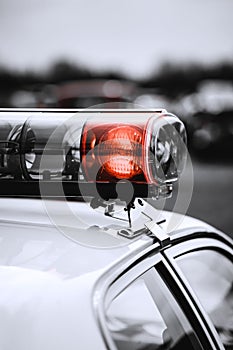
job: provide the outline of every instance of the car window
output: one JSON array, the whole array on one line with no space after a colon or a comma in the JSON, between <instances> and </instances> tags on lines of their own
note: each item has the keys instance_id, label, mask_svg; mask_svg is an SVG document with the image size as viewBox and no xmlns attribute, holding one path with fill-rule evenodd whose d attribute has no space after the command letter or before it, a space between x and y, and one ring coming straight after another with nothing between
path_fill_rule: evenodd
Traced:
<instances>
[{"instance_id":1,"label":"car window","mask_svg":"<svg viewBox=\"0 0 233 350\"><path fill-rule=\"evenodd\" d=\"M107 326L117 349L122 350L130 350L169 349L173 350L180 349L202 349L188 321L160 276L155 269L152 269L133 282L116 297L107 308L106 313ZM154 284L154 293L150 293L150 287L152 279Z\"/></svg>"},{"instance_id":2,"label":"car window","mask_svg":"<svg viewBox=\"0 0 233 350\"><path fill-rule=\"evenodd\" d=\"M195 252L191 252L177 258L178 264L182 271L185 275L189 283L199 299L202 305L208 314L219 334L220 338L226 349L233 350L233 264L228 258L217 251L213 250L200 250Z\"/></svg>"}]
</instances>

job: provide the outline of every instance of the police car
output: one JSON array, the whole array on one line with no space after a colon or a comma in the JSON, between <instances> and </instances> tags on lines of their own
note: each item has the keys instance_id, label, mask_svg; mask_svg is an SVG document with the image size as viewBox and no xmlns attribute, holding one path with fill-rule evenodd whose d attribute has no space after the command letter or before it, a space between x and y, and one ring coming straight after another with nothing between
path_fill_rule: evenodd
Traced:
<instances>
[{"instance_id":1,"label":"police car","mask_svg":"<svg viewBox=\"0 0 233 350\"><path fill-rule=\"evenodd\" d=\"M171 195L174 184L180 177L186 161L185 132L183 124L177 117L161 110L19 110L1 109L0 114L0 335L0 350L129 349L233 349L233 287L232 242L229 237L202 221L175 213L157 209L152 203L156 203Z\"/></svg>"}]
</instances>

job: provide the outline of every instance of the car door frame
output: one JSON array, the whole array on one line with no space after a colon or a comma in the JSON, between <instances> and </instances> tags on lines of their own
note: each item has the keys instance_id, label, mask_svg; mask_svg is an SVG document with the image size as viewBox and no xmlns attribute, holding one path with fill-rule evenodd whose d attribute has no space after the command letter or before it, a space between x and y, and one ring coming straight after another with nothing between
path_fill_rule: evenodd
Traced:
<instances>
[{"instance_id":1,"label":"car door frame","mask_svg":"<svg viewBox=\"0 0 233 350\"><path fill-rule=\"evenodd\" d=\"M202 314L199 313L185 287L178 277L176 272L165 256L160 252L161 248L157 243L148 249L130 264L115 266L112 271L108 270L100 279L97 283L93 297L93 304L97 322L106 345L106 349L116 349L116 347L107 326L105 315L106 305L118 295L134 281L148 270L156 266L156 269L159 273L176 301L189 322L194 332L205 350L213 349L218 350L222 350L222 347L218 346L209 332L203 319Z\"/></svg>"},{"instance_id":2,"label":"car door frame","mask_svg":"<svg viewBox=\"0 0 233 350\"><path fill-rule=\"evenodd\" d=\"M192 252L203 250L212 250L217 251L226 256L232 261L232 246L230 240L226 239L225 241L225 236L220 235L218 236L215 232L206 234L206 232L200 233L200 232L195 236L187 236L185 239L184 237L182 242L174 237L174 241L178 243L166 248L162 253L162 254L168 262L171 267L187 292L196 308L201 316L203 321L217 348L224 350L224 347L214 326L212 322L200 302L195 293L189 284L184 274L179 267L175 260L179 257L186 255Z\"/></svg>"}]
</instances>

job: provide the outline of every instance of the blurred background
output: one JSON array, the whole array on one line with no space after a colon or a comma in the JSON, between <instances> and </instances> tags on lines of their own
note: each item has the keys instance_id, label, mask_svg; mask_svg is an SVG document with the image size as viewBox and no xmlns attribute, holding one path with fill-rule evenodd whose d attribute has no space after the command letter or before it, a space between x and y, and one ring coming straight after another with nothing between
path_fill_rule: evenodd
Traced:
<instances>
[{"instance_id":1,"label":"blurred background","mask_svg":"<svg viewBox=\"0 0 233 350\"><path fill-rule=\"evenodd\" d=\"M110 1L106 0L93 1L69 0L0 0L0 107L59 108L85 108L102 103L129 102L148 108L162 107L178 115L186 125L188 136L188 145L193 164L194 174L194 190L188 214L204 220L231 235L233 231L233 85L233 2L229 0L197 0L193 1L179 0L174 2L167 0L127 0Z\"/></svg>"}]
</instances>

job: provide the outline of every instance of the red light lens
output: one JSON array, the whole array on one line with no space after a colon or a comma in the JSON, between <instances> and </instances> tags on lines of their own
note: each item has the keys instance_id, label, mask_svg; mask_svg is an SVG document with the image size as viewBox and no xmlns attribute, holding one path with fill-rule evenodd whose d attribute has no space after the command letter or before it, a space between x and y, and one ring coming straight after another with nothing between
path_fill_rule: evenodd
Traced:
<instances>
[{"instance_id":1,"label":"red light lens","mask_svg":"<svg viewBox=\"0 0 233 350\"><path fill-rule=\"evenodd\" d=\"M153 115L147 115L132 119L130 115L118 118L117 123L114 115L106 116L103 120L91 118L86 121L82 130L81 147L81 171L86 182L116 182L119 180L129 180L135 183L160 185L167 182L176 181L180 172L183 167L185 156L184 147L182 147L184 130L183 124L175 116L167 114Z\"/></svg>"},{"instance_id":2,"label":"red light lens","mask_svg":"<svg viewBox=\"0 0 233 350\"><path fill-rule=\"evenodd\" d=\"M100 160L104 168L109 174L118 179L130 179L138 174L142 173L141 164L139 164L140 160L138 156L140 152L139 148L142 142L142 132L133 127L127 126L120 126L110 130L105 133L101 139L102 144L100 153L105 156L100 156Z\"/></svg>"},{"instance_id":3,"label":"red light lens","mask_svg":"<svg viewBox=\"0 0 233 350\"><path fill-rule=\"evenodd\" d=\"M144 128L140 126L130 126L126 124L105 124L101 126L86 124L84 128L83 136L81 144L82 164L85 177L90 181L115 181L122 179L135 179L138 181L144 181L142 152L142 148L144 133Z\"/></svg>"}]
</instances>

